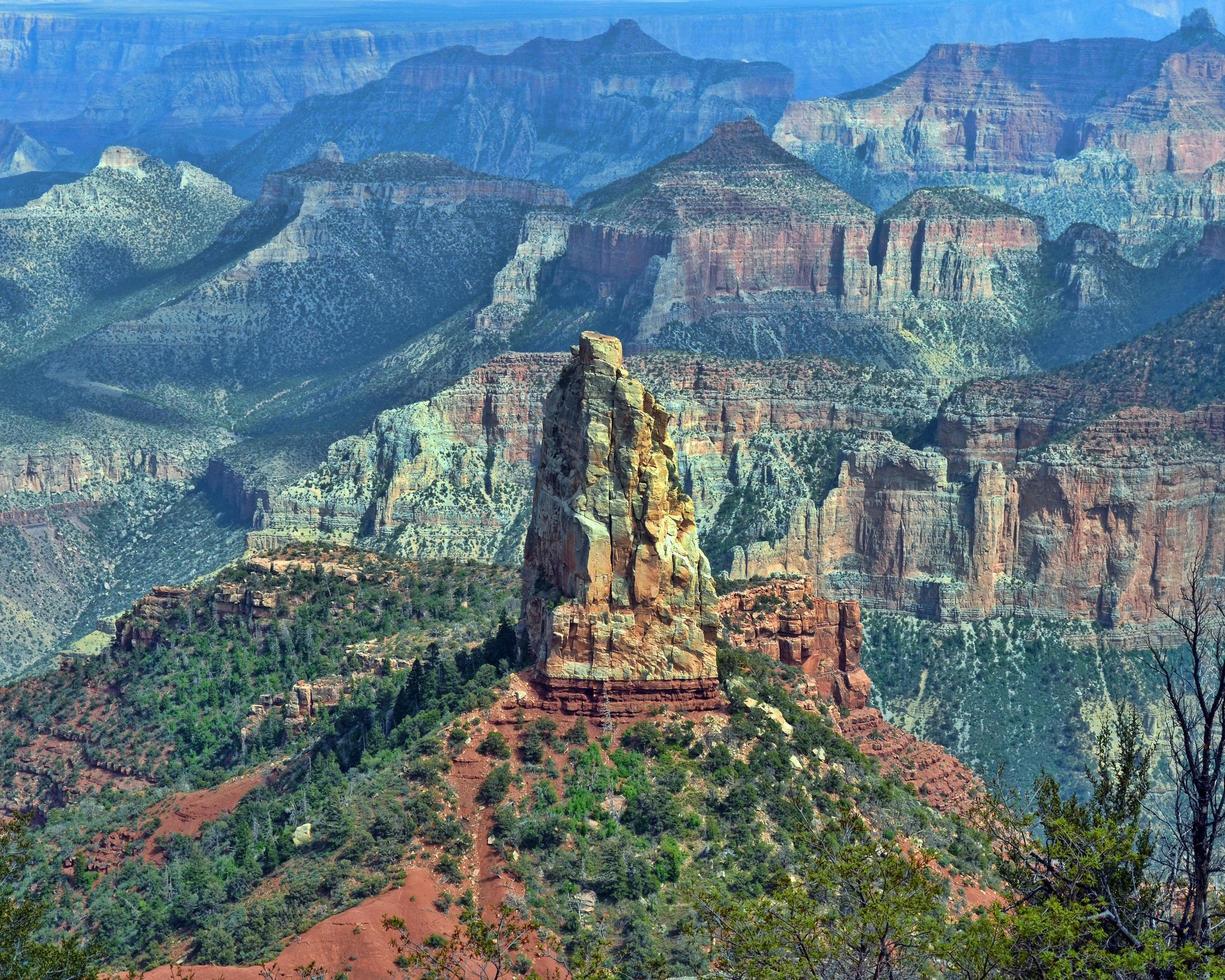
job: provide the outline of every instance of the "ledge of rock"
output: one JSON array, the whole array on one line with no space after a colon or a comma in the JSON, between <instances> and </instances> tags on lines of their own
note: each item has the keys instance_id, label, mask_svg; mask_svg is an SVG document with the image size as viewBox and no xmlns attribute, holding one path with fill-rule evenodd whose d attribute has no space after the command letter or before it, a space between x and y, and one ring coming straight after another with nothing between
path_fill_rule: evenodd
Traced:
<instances>
[{"instance_id":1,"label":"ledge of rock","mask_svg":"<svg viewBox=\"0 0 1225 980\"><path fill-rule=\"evenodd\" d=\"M857 601L836 601L817 596L808 577L776 579L721 596L717 609L725 624L727 637L730 642L797 667L816 682L816 691L822 700L850 709L866 707L871 687L870 679L860 664L860 652L863 642L860 605Z\"/></svg>"}]
</instances>

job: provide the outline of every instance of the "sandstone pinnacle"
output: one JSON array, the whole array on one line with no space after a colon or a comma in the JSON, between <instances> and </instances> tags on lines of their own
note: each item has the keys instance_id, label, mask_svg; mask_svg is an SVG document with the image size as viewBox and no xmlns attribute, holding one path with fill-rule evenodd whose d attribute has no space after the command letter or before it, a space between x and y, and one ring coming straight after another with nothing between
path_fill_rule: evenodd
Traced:
<instances>
[{"instance_id":1,"label":"sandstone pinnacle","mask_svg":"<svg viewBox=\"0 0 1225 980\"><path fill-rule=\"evenodd\" d=\"M546 402L531 521L525 545L522 631L536 660L537 678L565 710L628 713L657 701L696 707L717 697L715 590L709 564L698 543L693 502L679 486L675 447L667 431L669 416L645 387L627 373L618 339L586 331Z\"/></svg>"}]
</instances>

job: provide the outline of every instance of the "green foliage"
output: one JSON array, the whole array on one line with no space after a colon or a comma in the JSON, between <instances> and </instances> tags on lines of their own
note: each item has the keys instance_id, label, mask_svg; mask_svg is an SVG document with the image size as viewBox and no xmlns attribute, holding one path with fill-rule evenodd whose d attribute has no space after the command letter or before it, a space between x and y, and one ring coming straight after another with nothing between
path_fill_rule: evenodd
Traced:
<instances>
[{"instance_id":1,"label":"green foliage","mask_svg":"<svg viewBox=\"0 0 1225 980\"><path fill-rule=\"evenodd\" d=\"M945 933L946 910L943 884L926 869L923 858L905 856L897 848L874 841L864 823L849 817L813 839L811 853L798 880L782 877L772 882L766 893L748 902L709 903L706 908L714 936L714 958L719 975L750 980L764 978L889 977L935 976L935 952Z\"/></svg>"},{"instance_id":2,"label":"green foliage","mask_svg":"<svg viewBox=\"0 0 1225 980\"><path fill-rule=\"evenodd\" d=\"M1084 775L1096 737L1089 723L1108 714L1106 705L1119 699L1143 706L1156 705L1162 697L1145 653L1107 648L1090 628L1010 617L964 624L953 629L895 614L871 613L865 616L864 664L885 714L917 735L941 745L983 774L1001 773L1010 788L1029 787L1045 770L1063 786L1076 791L1087 789Z\"/></svg>"},{"instance_id":3,"label":"green foliage","mask_svg":"<svg viewBox=\"0 0 1225 980\"><path fill-rule=\"evenodd\" d=\"M103 834L134 824L151 800L108 791L52 814L36 839L42 859L24 872L23 892L61 893L52 919L79 924L97 938L101 955L112 964L141 967L155 963L175 938L194 937L193 959L223 963L264 959L274 954L284 937L397 882L407 852L432 850L441 874L456 874L456 859L472 845L440 775L448 765L456 716L493 703L493 688L515 654L512 631L508 640L500 573L454 564L431 579L408 567L404 576L350 583L321 572L294 572L276 582L285 598L280 623L234 622L209 614L207 586L160 626L165 635L157 654L140 648L97 663L95 683L114 678L120 718L140 705L142 724L175 747L178 764L165 772L219 780L268 752L289 757L267 785L249 792L233 811L204 826L198 838L163 838L164 868L148 863L138 851L95 882L88 873L66 881L57 871ZM274 689L294 676L347 667L345 646L382 634L395 643L417 643L418 629L427 629L450 649L431 641L409 671L367 679L292 739L283 726L269 739L267 723L245 747L234 747L221 733L235 730L255 692ZM56 717L59 689L53 686L52 704L27 701L22 710ZM107 719L97 752L127 744ZM313 826L310 843L294 846L293 829L307 822ZM187 717L188 705L213 721L214 730ZM483 632L488 639L472 647L460 640ZM278 886L269 894L258 887L274 875Z\"/></svg>"},{"instance_id":4,"label":"green foliage","mask_svg":"<svg viewBox=\"0 0 1225 980\"><path fill-rule=\"evenodd\" d=\"M514 777L509 765L505 763L501 763L492 769L488 776L484 779L476 797L478 803L489 806L495 806L504 800L512 784Z\"/></svg>"},{"instance_id":5,"label":"green foliage","mask_svg":"<svg viewBox=\"0 0 1225 980\"><path fill-rule=\"evenodd\" d=\"M511 751L509 743L501 732L494 730L484 738L478 747L478 751L483 755L498 759L510 759Z\"/></svg>"},{"instance_id":6,"label":"green foliage","mask_svg":"<svg viewBox=\"0 0 1225 980\"><path fill-rule=\"evenodd\" d=\"M561 937L567 964L585 963L592 976L628 978L707 974L711 969L709 924L699 912L702 898L723 907L752 904L814 864L819 840L859 812L874 825L896 828L951 863L953 847L963 852L956 860L989 878L986 842L968 827L932 814L832 731L827 719L800 708L789 692L794 673L754 653L724 647L718 664L733 710L726 724L698 724L686 719L636 721L614 737L593 742L565 739L555 747L566 751L562 792L525 770L528 791L512 803L503 801L495 813L493 835L502 854L524 880L533 917ZM789 737L762 713L744 706L749 696L779 708L794 729ZM594 896L594 910L579 902L581 892Z\"/></svg>"},{"instance_id":7,"label":"green foliage","mask_svg":"<svg viewBox=\"0 0 1225 980\"><path fill-rule=\"evenodd\" d=\"M45 902L21 893L19 886L33 859L30 841L24 824L19 821L0 822L0 977L28 980L92 980L98 976L92 946L82 946L76 936L44 939L44 925L50 910Z\"/></svg>"},{"instance_id":8,"label":"green foliage","mask_svg":"<svg viewBox=\"0 0 1225 980\"><path fill-rule=\"evenodd\" d=\"M546 749L551 748L556 748L556 724L546 717L535 721L528 725L521 734L519 748L520 758L526 763L535 765L544 762Z\"/></svg>"},{"instance_id":9,"label":"green foliage","mask_svg":"<svg viewBox=\"0 0 1225 980\"><path fill-rule=\"evenodd\" d=\"M483 566L451 563L401 567L351 553L354 563L371 571L356 582L317 569L258 576L237 565L221 573L220 582L276 592L284 599L273 622L219 611L212 581L197 587L156 625L157 640L94 658L67 676L52 675L23 689L12 701L13 720L32 731L74 722L91 708L90 752L111 768L135 768L157 783L196 786L218 783L236 769L296 750L305 740L293 736L276 713L247 739L240 734L250 706L262 695L288 694L296 680L354 672L360 666L351 649L370 640L386 641L390 655L418 658L395 712L395 722L422 709L437 686L450 684L450 671L467 669L452 657L440 657L438 640L459 646L488 637L478 656L494 673L511 665L517 652L504 616L514 582L508 572ZM99 696L97 705L81 704L82 691L122 691L120 697Z\"/></svg>"}]
</instances>

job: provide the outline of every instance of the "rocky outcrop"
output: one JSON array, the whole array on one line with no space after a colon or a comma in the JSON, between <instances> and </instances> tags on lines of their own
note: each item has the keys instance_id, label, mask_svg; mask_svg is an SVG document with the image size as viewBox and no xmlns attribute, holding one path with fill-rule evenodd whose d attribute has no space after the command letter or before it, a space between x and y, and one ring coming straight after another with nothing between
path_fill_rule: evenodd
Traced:
<instances>
[{"instance_id":1,"label":"rocky outcrop","mask_svg":"<svg viewBox=\"0 0 1225 980\"><path fill-rule=\"evenodd\" d=\"M531 212L525 219L520 232L519 242L511 259L494 278L491 303L476 314L473 327L480 334L508 335L523 322L540 296L543 276L550 263L564 255L568 248L571 217L570 211L548 209Z\"/></svg>"},{"instance_id":2,"label":"rocky outcrop","mask_svg":"<svg viewBox=\"0 0 1225 980\"><path fill-rule=\"evenodd\" d=\"M994 460L974 459L957 472L940 449L914 451L883 434L860 444L845 455L837 486L821 504L801 503L783 540L750 544L734 558L733 574L758 575L782 571L815 573L826 589L863 595L875 604L947 621L1002 613L1093 621L1127 639L1130 624L1159 621L1156 602L1171 600L1201 553L1212 576L1221 575L1225 560L1216 531L1225 513L1219 407L1189 416L1135 409L1099 421L1066 444L1055 443L1008 468Z\"/></svg>"},{"instance_id":3,"label":"rocky outcrop","mask_svg":"<svg viewBox=\"0 0 1225 980\"><path fill-rule=\"evenodd\" d=\"M721 596L717 608L730 643L755 650L786 664L795 666L815 681L817 694L823 700L849 710L866 706L871 686L869 678L860 665L860 650L864 642L859 603L853 600L835 601L816 595L808 578L778 578Z\"/></svg>"},{"instance_id":4,"label":"rocky outcrop","mask_svg":"<svg viewBox=\"0 0 1225 980\"><path fill-rule=\"evenodd\" d=\"M580 199L573 214L550 212L525 223L516 255L499 276L494 304L477 319L480 329L504 334L550 330L559 315L577 317L593 309L614 317L620 331L640 344L654 342L662 333L720 318L758 322L768 314L797 315L849 324L848 333L873 334L888 328L870 317L892 313L907 298L956 304L995 299L994 276L1005 256L1037 253L1043 238L1042 224L1019 210L963 188L918 191L880 218L800 160L779 149L754 120L722 124L707 141L640 174Z\"/></svg>"},{"instance_id":5,"label":"rocky outcrop","mask_svg":"<svg viewBox=\"0 0 1225 980\"><path fill-rule=\"evenodd\" d=\"M669 416L650 393L625 370L619 340L586 331L545 405L543 431L532 509L524 550L522 636L547 698L569 712L634 711L644 703L664 701L678 707L700 707L717 701L715 592L708 562L699 548L693 501L679 487L675 448L667 430Z\"/></svg>"},{"instance_id":6,"label":"rocky outcrop","mask_svg":"<svg viewBox=\"0 0 1225 980\"><path fill-rule=\"evenodd\" d=\"M104 487L125 482L140 477L176 482L186 481L199 472L205 447L198 445L183 446L168 452L153 446L128 447L112 445L93 447L52 446L24 452L0 449L0 497L10 494L59 495L87 496L100 485Z\"/></svg>"},{"instance_id":7,"label":"rocky outcrop","mask_svg":"<svg viewBox=\"0 0 1225 980\"><path fill-rule=\"evenodd\" d=\"M1158 336L1069 372L971 384L953 394L906 374L852 368L816 359L761 363L655 355L629 362L676 420L670 426L679 478L694 501L703 542L732 579L780 573L812 576L821 593L952 622L1004 613L1093 620L1124 640L1156 617L1155 602L1170 595L1199 549L1222 570L1222 411L1213 406L1153 409L1134 404L1159 397L1154 385L1168 374L1172 393L1190 394L1178 381L1212 374L1218 359L1203 345ZM334 445L327 464L300 483L270 497L259 531L264 541L320 535L344 542L361 541L407 555L475 554L515 562L530 513L533 456L539 444L544 382L563 367L556 355L505 355L427 402L383 414L369 433ZM1204 345L1220 345L1215 319L1203 314Z\"/></svg>"},{"instance_id":8,"label":"rocky outcrop","mask_svg":"<svg viewBox=\"0 0 1225 980\"><path fill-rule=\"evenodd\" d=\"M879 763L882 771L910 785L925 803L938 811L968 818L973 815L976 798L985 790L981 779L966 765L938 745L922 740L888 722L878 708L867 706L872 685L858 658L864 640L859 603L852 600L833 601L814 594L811 580L804 577L779 577L720 596L718 608L728 642L799 668L804 677L799 689L810 699L809 707L827 714L836 730L866 755Z\"/></svg>"},{"instance_id":9,"label":"rocky outcrop","mask_svg":"<svg viewBox=\"0 0 1225 980\"><path fill-rule=\"evenodd\" d=\"M243 205L227 186L190 164L168 165L132 148L112 147L105 151L95 169L80 179L56 185L23 206L6 212L0 226L0 356L48 342L61 330L79 326L76 320L87 307L93 316L104 316L108 305L148 287L158 275L190 261L209 246Z\"/></svg>"},{"instance_id":10,"label":"rocky outcrop","mask_svg":"<svg viewBox=\"0 0 1225 980\"><path fill-rule=\"evenodd\" d=\"M966 188L918 190L881 215L873 244L873 262L878 274L878 304L886 305L908 296L961 303L994 299L993 272L1001 252L1036 252L1043 240L1042 223L1017 209Z\"/></svg>"},{"instance_id":11,"label":"rocky outcrop","mask_svg":"<svg viewBox=\"0 0 1225 980\"><path fill-rule=\"evenodd\" d=\"M654 280L641 332L648 335L672 319L701 320L711 303L793 291L823 296L858 310L870 305L872 288L868 257L874 218L869 209L834 186L802 162L777 148L753 119L721 125L706 142L643 173L584 198L556 277L580 281L606 305L611 301L625 302L632 286L647 276Z\"/></svg>"},{"instance_id":12,"label":"rocky outcrop","mask_svg":"<svg viewBox=\"0 0 1225 980\"><path fill-rule=\"evenodd\" d=\"M55 171L58 160L56 155L52 149L34 138L20 126L4 119L0 119L0 179L38 171Z\"/></svg>"},{"instance_id":13,"label":"rocky outcrop","mask_svg":"<svg viewBox=\"0 0 1225 980\"><path fill-rule=\"evenodd\" d=\"M504 354L424 402L381 413L367 433L334 443L324 465L293 485L269 497L257 512L255 536L263 542L321 535L342 543L365 541L408 557L450 556L465 552L508 563L519 561L535 479L532 464L541 441L541 416L550 380L564 368L565 356L550 354ZM703 534L710 532L720 505L738 482L771 465L772 454L817 430L840 432L889 426L907 430L922 427L935 413L947 386L905 373L894 373L817 359L793 359L767 364L673 355L630 359L630 370L645 381L674 418L669 431L677 447L681 478L695 502Z\"/></svg>"},{"instance_id":14,"label":"rocky outcrop","mask_svg":"<svg viewBox=\"0 0 1225 980\"><path fill-rule=\"evenodd\" d=\"M816 143L832 144L859 154L872 170L883 173L1013 172L1040 173L1085 149L1107 147L1120 151L1139 171L1198 176L1225 155L1225 104L1211 82L1225 67L1225 42L1204 10L1184 20L1182 29L1159 41L1119 38L1038 41L998 45L938 44L916 65L871 88L839 98L791 103L775 134L782 146L799 150Z\"/></svg>"},{"instance_id":15,"label":"rocky outcrop","mask_svg":"<svg viewBox=\"0 0 1225 980\"><path fill-rule=\"evenodd\" d=\"M888 722L876 707L858 707L844 715L834 712L830 716L837 731L867 756L877 761L885 774L894 776L914 788L920 800L937 811L972 820L978 810L978 801L986 791L982 779L964 763L937 744L922 739Z\"/></svg>"},{"instance_id":16,"label":"rocky outcrop","mask_svg":"<svg viewBox=\"0 0 1225 980\"><path fill-rule=\"evenodd\" d=\"M1225 39L1202 9L1185 19L1180 30L1156 42L1122 37L1000 44L936 44L918 64L871 87L839 97L791 103L773 133L780 144L880 207L914 187L933 184L969 184L1044 217L1056 236L1078 221L1098 224L1120 233L1137 260L1153 261L1175 242L1192 235L1217 206L1216 189L1200 175L1225 158L1225 102L1215 81L1225 69Z\"/></svg>"},{"instance_id":17,"label":"rocky outcrop","mask_svg":"<svg viewBox=\"0 0 1225 980\"><path fill-rule=\"evenodd\" d=\"M281 121L234 148L220 160L220 173L240 190L257 187L264 174L291 167L313 156L324 142L334 139L349 160L391 150L410 150L448 157L470 168L511 177L540 179L573 192L589 190L646 167L701 140L718 123L752 114L772 127L792 93L792 72L780 65L763 62L695 60L682 56L647 36L633 21L619 21L602 34L579 41L537 38L504 55L489 55L468 47L452 47L400 62L385 77L346 95L316 98L303 103Z\"/></svg>"}]
</instances>

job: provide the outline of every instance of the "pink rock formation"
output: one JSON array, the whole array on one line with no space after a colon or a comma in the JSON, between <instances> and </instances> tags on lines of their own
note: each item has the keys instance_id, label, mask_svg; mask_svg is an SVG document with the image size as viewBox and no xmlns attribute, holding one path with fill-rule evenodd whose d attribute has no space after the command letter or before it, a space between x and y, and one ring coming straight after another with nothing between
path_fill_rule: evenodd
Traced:
<instances>
[{"instance_id":1,"label":"pink rock formation","mask_svg":"<svg viewBox=\"0 0 1225 980\"><path fill-rule=\"evenodd\" d=\"M587 331L547 401L531 519L524 552L522 632L547 697L568 712L633 711L642 703L662 700L681 708L718 703L715 597L709 564L698 546L693 502L679 489L675 449L667 432L669 417L647 390L624 369L620 341Z\"/></svg>"},{"instance_id":2,"label":"pink rock formation","mask_svg":"<svg viewBox=\"0 0 1225 980\"><path fill-rule=\"evenodd\" d=\"M725 624L729 642L758 651L783 663L797 666L817 683L818 694L824 700L848 709L866 707L871 684L860 664L860 652L863 642L859 603L854 601L833 601L814 595L811 580L806 578L778 578L719 597L717 609Z\"/></svg>"},{"instance_id":3,"label":"pink rock formation","mask_svg":"<svg viewBox=\"0 0 1225 980\"><path fill-rule=\"evenodd\" d=\"M1208 16L1186 18L1181 30L1159 41L1117 38L1036 41L996 45L938 44L913 67L872 88L837 99L791 102L774 134L783 147L803 155L806 147L828 143L858 154L872 171L910 174L964 172L1039 174L1086 148L1105 147L1121 153L1141 172L1196 177L1225 156L1225 104L1218 82L1225 70L1225 44Z\"/></svg>"}]
</instances>

